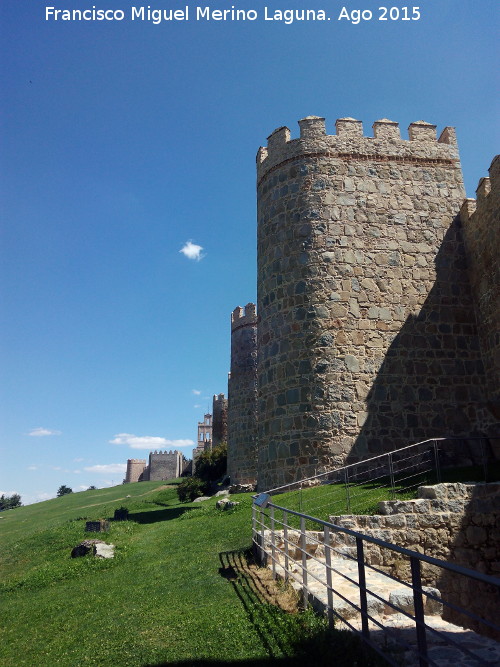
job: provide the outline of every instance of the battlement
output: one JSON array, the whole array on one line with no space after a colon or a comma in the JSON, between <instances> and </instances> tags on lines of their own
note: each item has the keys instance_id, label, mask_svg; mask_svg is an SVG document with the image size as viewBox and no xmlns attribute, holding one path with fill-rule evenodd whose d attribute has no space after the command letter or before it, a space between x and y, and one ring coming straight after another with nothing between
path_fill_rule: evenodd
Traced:
<instances>
[{"instance_id":1,"label":"battlement","mask_svg":"<svg viewBox=\"0 0 500 667\"><path fill-rule=\"evenodd\" d=\"M277 128L268 138L266 147L260 147L257 156L258 180L275 167L294 158L313 156L337 157L341 159L365 159L386 161L409 162L447 163L459 168L456 136L454 128L446 126L437 139L436 125L420 120L410 124L408 130L408 139L401 138L399 124L386 118L373 122L373 137L364 135L363 122L349 117L337 119L335 123L336 134L331 135L326 133L325 118L317 116L308 116L298 121L301 136L297 139L292 139L289 128L284 126Z\"/></svg>"},{"instance_id":2,"label":"battlement","mask_svg":"<svg viewBox=\"0 0 500 667\"><path fill-rule=\"evenodd\" d=\"M256 305L253 303L249 303L243 308L238 306L234 310L231 315L231 330L233 331L244 326L252 324L256 324L257 320Z\"/></svg>"},{"instance_id":3,"label":"battlement","mask_svg":"<svg viewBox=\"0 0 500 667\"><path fill-rule=\"evenodd\" d=\"M460 217L463 223L470 222L477 210L479 212L488 207L493 185L498 192L500 184L500 154L493 158L489 171L489 177L484 177L480 179L476 191L476 199L469 198L464 201L460 210Z\"/></svg>"},{"instance_id":4,"label":"battlement","mask_svg":"<svg viewBox=\"0 0 500 667\"><path fill-rule=\"evenodd\" d=\"M146 464L146 460L144 459L128 459L127 462L127 464Z\"/></svg>"},{"instance_id":5,"label":"battlement","mask_svg":"<svg viewBox=\"0 0 500 667\"><path fill-rule=\"evenodd\" d=\"M213 395L213 403L221 403L221 404L226 401L226 398L224 393L220 393L219 395Z\"/></svg>"}]
</instances>

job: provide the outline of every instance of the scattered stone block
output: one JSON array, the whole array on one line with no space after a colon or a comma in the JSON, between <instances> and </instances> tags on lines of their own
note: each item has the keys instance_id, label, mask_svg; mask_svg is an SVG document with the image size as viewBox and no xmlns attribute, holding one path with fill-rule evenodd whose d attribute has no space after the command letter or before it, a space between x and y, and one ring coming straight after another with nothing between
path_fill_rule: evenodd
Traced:
<instances>
[{"instance_id":1,"label":"scattered stone block","mask_svg":"<svg viewBox=\"0 0 500 667\"><path fill-rule=\"evenodd\" d=\"M101 519L97 521L86 521L85 532L108 532L110 528L109 520Z\"/></svg>"}]
</instances>

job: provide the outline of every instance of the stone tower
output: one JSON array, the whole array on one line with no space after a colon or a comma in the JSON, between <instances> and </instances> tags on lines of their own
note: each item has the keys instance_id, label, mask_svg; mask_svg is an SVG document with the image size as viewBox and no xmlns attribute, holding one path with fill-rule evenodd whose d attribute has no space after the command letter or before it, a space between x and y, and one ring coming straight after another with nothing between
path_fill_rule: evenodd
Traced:
<instances>
[{"instance_id":1,"label":"stone tower","mask_svg":"<svg viewBox=\"0 0 500 667\"><path fill-rule=\"evenodd\" d=\"M454 129L447 126L437 140L435 126L422 121L410 124L408 140L401 138L398 124L385 119L373 123L373 137L364 136L361 122L348 117L336 121L336 135L326 135L324 118L308 117L299 121L300 139L292 139L286 126L275 130L257 156L258 208L258 336L259 490L291 482L350 460L354 461L434 436L475 433L477 421L476 406L485 385L458 213L465 195Z\"/></svg>"},{"instance_id":2,"label":"stone tower","mask_svg":"<svg viewBox=\"0 0 500 667\"><path fill-rule=\"evenodd\" d=\"M129 483L138 482L143 472L146 467L146 459L127 459L127 466L126 475L124 483Z\"/></svg>"},{"instance_id":3,"label":"stone tower","mask_svg":"<svg viewBox=\"0 0 500 667\"><path fill-rule=\"evenodd\" d=\"M257 475L257 417L256 413L257 405L257 317L255 304L249 303L245 308L237 307L231 315L231 367L228 385L228 473L233 484L255 484Z\"/></svg>"},{"instance_id":4,"label":"stone tower","mask_svg":"<svg viewBox=\"0 0 500 667\"><path fill-rule=\"evenodd\" d=\"M223 393L213 396L212 417L212 447L215 447L222 442L227 442L227 415L228 401Z\"/></svg>"}]
</instances>

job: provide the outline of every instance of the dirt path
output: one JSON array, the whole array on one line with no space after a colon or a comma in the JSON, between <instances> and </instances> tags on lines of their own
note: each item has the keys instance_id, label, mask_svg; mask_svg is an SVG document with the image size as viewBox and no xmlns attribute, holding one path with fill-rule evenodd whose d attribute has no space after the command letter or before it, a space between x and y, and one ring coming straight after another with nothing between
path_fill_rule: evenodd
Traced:
<instances>
[{"instance_id":1,"label":"dirt path","mask_svg":"<svg viewBox=\"0 0 500 667\"><path fill-rule=\"evenodd\" d=\"M145 493L134 496L129 496L132 498L139 498L149 494L155 492L162 490L172 488L176 488L172 485L162 485L158 487L145 492ZM79 509L84 509L101 505L122 500L127 500L128 496L116 498L112 499L114 500L109 500L80 507Z\"/></svg>"}]
</instances>

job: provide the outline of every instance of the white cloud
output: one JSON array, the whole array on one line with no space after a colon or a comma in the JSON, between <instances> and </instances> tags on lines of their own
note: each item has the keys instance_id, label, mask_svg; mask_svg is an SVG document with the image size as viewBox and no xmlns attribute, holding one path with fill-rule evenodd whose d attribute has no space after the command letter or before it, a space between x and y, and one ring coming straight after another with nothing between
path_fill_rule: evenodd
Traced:
<instances>
[{"instance_id":1,"label":"white cloud","mask_svg":"<svg viewBox=\"0 0 500 667\"><path fill-rule=\"evenodd\" d=\"M197 395L201 395L202 392L200 390L194 389L192 390L192 394Z\"/></svg>"},{"instance_id":2,"label":"white cloud","mask_svg":"<svg viewBox=\"0 0 500 667\"><path fill-rule=\"evenodd\" d=\"M192 241L187 241L184 245L179 252L189 259L199 261L206 255L202 254L203 247L196 244L192 243Z\"/></svg>"},{"instance_id":3,"label":"white cloud","mask_svg":"<svg viewBox=\"0 0 500 667\"><path fill-rule=\"evenodd\" d=\"M74 462L83 462L84 460L84 458L81 457L73 459Z\"/></svg>"},{"instance_id":4,"label":"white cloud","mask_svg":"<svg viewBox=\"0 0 500 667\"><path fill-rule=\"evenodd\" d=\"M38 469L38 466L35 465L31 465L27 467L27 470L33 471Z\"/></svg>"},{"instance_id":5,"label":"white cloud","mask_svg":"<svg viewBox=\"0 0 500 667\"><path fill-rule=\"evenodd\" d=\"M201 405L197 404L196 403L193 407L196 409L198 409L202 407Z\"/></svg>"},{"instance_id":6,"label":"white cloud","mask_svg":"<svg viewBox=\"0 0 500 667\"><path fill-rule=\"evenodd\" d=\"M60 435L61 431L56 430L52 430L41 427L39 427L32 429L28 434L29 436L40 437L54 435Z\"/></svg>"},{"instance_id":7,"label":"white cloud","mask_svg":"<svg viewBox=\"0 0 500 667\"><path fill-rule=\"evenodd\" d=\"M117 463L113 464L99 464L83 468L85 471L93 473L102 474L112 474L116 473L119 474L126 473L127 464L121 463Z\"/></svg>"},{"instance_id":8,"label":"white cloud","mask_svg":"<svg viewBox=\"0 0 500 667\"><path fill-rule=\"evenodd\" d=\"M133 434L123 433L114 435L114 439L110 440L110 444L127 445L132 449L156 449L164 447L180 447L194 445L193 441L189 439L182 439L172 440L156 436L137 436Z\"/></svg>"}]
</instances>

